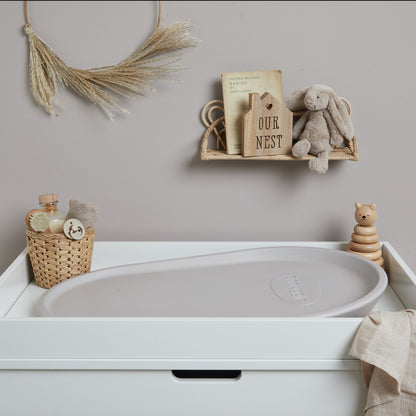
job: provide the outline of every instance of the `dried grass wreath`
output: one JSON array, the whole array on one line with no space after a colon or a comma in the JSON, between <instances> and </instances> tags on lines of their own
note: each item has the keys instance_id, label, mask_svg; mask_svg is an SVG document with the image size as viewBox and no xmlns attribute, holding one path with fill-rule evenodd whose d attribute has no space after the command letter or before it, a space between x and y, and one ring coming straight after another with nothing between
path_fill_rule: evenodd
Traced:
<instances>
[{"instance_id":1,"label":"dried grass wreath","mask_svg":"<svg viewBox=\"0 0 416 416\"><path fill-rule=\"evenodd\" d=\"M198 45L198 40L190 35L190 26L189 21L179 22L165 28L160 25L161 8L160 1L158 7L158 18L155 30L141 46L127 58L116 65L88 69L84 70L70 67L44 42L35 34L29 20L28 7L28 0L25 4L26 23L23 28L28 36L30 52L29 74L31 88L36 102L50 112L54 113L54 103L60 103L55 96L57 91L57 80L65 87L69 86L80 95L88 98L102 108L112 120L114 116L113 109L129 113L119 105L115 94L130 97L138 95L144 95L144 88L151 88L148 83L180 69L172 65L180 59L177 54L171 53L183 49Z\"/></svg>"}]
</instances>

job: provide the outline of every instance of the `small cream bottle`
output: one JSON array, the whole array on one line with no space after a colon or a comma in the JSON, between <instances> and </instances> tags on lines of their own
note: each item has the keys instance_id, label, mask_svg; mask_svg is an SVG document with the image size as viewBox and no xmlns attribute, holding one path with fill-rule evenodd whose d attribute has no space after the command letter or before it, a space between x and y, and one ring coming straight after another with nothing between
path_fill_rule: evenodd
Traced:
<instances>
[{"instance_id":1,"label":"small cream bottle","mask_svg":"<svg viewBox=\"0 0 416 416\"><path fill-rule=\"evenodd\" d=\"M49 228L51 233L55 234L59 233L63 233L63 225L65 221L66 217L66 213L59 211L57 207L58 199L56 194L52 193L53 194L44 194L39 196L39 203L41 207L42 211L46 212L49 218Z\"/></svg>"}]
</instances>

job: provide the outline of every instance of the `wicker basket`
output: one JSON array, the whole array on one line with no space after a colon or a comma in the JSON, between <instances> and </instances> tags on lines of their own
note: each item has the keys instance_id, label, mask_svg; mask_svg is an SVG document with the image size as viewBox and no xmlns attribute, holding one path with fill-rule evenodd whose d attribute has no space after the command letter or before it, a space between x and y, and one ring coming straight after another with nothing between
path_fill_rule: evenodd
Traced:
<instances>
[{"instance_id":1,"label":"wicker basket","mask_svg":"<svg viewBox=\"0 0 416 416\"><path fill-rule=\"evenodd\" d=\"M63 234L47 234L35 232L29 228L26 229L26 236L28 251L32 266L36 282L40 287L48 289L57 284L70 278L90 271L95 232L94 227L90 227L85 230L85 234L83 238L79 240L70 240Z\"/></svg>"}]
</instances>

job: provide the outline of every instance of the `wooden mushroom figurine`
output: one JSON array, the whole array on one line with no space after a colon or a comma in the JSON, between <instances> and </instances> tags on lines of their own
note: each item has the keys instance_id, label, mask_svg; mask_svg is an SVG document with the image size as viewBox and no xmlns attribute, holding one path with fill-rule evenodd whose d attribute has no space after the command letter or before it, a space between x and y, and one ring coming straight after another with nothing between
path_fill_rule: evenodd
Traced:
<instances>
[{"instance_id":1,"label":"wooden mushroom figurine","mask_svg":"<svg viewBox=\"0 0 416 416\"><path fill-rule=\"evenodd\" d=\"M371 260L383 267L384 262L376 229L375 222L377 218L376 205L375 203L369 205L356 202L355 218L357 222L354 228L354 232L351 236L351 238L347 252L356 254Z\"/></svg>"}]
</instances>

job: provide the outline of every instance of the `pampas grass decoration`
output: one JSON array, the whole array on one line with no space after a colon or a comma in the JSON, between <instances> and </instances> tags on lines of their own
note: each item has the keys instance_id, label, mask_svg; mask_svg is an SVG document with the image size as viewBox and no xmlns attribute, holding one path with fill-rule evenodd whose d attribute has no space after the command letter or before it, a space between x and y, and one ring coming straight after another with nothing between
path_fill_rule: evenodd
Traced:
<instances>
[{"instance_id":1,"label":"pampas grass decoration","mask_svg":"<svg viewBox=\"0 0 416 416\"><path fill-rule=\"evenodd\" d=\"M150 88L150 82L165 76L180 69L172 65L180 59L176 51L182 49L197 46L198 40L190 35L190 26L189 21L179 22L165 28L160 26L160 1L159 5L159 16L155 30L141 46L120 64L84 70L70 67L44 42L35 34L29 20L28 13L28 1L25 2L26 22L24 29L29 39L30 56L29 73L31 89L36 102L50 112L54 113L54 104L59 103L55 96L57 91L57 81L65 87L69 86L77 93L88 98L102 108L112 120L114 116L112 110L116 109L122 112L129 112L118 104L117 94L129 97L144 95L144 89Z\"/></svg>"}]
</instances>

